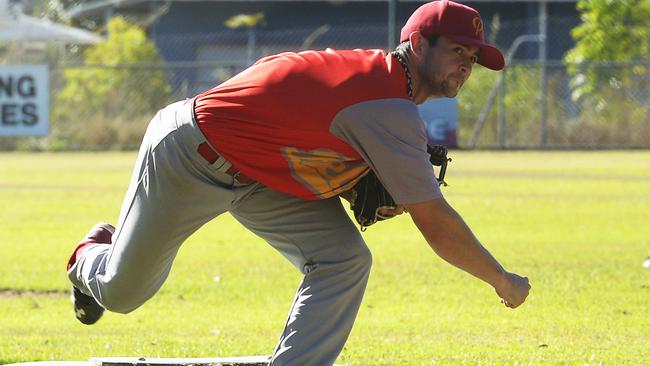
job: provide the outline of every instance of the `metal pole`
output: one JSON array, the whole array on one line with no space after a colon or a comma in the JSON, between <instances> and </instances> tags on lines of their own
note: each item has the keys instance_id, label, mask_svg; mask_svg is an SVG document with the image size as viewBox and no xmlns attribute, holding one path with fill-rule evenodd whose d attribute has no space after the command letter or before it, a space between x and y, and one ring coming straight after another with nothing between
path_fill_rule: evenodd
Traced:
<instances>
[{"instance_id":1,"label":"metal pole","mask_svg":"<svg viewBox=\"0 0 650 366\"><path fill-rule=\"evenodd\" d=\"M247 52L248 64L251 65L255 62L256 41L255 26L252 26L248 28L248 33Z\"/></svg>"},{"instance_id":2,"label":"metal pole","mask_svg":"<svg viewBox=\"0 0 650 366\"><path fill-rule=\"evenodd\" d=\"M396 17L397 17L397 0L388 0L388 50L393 50L397 45Z\"/></svg>"},{"instance_id":3,"label":"metal pole","mask_svg":"<svg viewBox=\"0 0 650 366\"><path fill-rule=\"evenodd\" d=\"M500 148L505 149L506 145L505 132L505 124L506 126L505 117L505 97L506 93L505 89L507 68L502 71L502 81L499 85L499 98L498 121L498 126L497 130L498 138L498 143Z\"/></svg>"},{"instance_id":4,"label":"metal pole","mask_svg":"<svg viewBox=\"0 0 650 366\"><path fill-rule=\"evenodd\" d=\"M547 0L541 0L539 3L539 34L541 37L541 41L539 44L540 84L540 111L541 147L546 146L547 140L547 65L546 67L547 59L547 30L548 26L547 22L548 16Z\"/></svg>"}]
</instances>

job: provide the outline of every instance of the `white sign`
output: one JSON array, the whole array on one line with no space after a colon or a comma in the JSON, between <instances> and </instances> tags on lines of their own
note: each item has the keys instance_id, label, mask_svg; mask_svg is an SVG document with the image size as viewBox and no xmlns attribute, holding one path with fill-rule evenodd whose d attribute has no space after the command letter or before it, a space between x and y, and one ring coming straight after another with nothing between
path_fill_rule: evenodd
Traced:
<instances>
[{"instance_id":1,"label":"white sign","mask_svg":"<svg viewBox=\"0 0 650 366\"><path fill-rule=\"evenodd\" d=\"M0 65L0 136L44 136L48 134L49 120L49 71L47 65Z\"/></svg>"}]
</instances>

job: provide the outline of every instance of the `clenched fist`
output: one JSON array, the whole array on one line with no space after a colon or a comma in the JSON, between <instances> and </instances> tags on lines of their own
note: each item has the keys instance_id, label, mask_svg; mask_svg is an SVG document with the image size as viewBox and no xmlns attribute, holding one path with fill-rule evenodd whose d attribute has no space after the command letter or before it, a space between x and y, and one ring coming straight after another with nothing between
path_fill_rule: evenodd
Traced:
<instances>
[{"instance_id":1,"label":"clenched fist","mask_svg":"<svg viewBox=\"0 0 650 366\"><path fill-rule=\"evenodd\" d=\"M514 273L507 272L504 280L495 290L497 294L501 299L501 303L510 308L515 308L522 304L526 299L531 288L528 278L520 276Z\"/></svg>"}]
</instances>

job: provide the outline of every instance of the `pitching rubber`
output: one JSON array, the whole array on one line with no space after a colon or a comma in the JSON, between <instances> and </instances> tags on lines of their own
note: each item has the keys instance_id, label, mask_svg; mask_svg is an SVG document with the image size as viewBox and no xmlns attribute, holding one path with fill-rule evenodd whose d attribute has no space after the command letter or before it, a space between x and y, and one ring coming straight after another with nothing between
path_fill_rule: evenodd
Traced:
<instances>
[{"instance_id":1,"label":"pitching rubber","mask_svg":"<svg viewBox=\"0 0 650 366\"><path fill-rule=\"evenodd\" d=\"M151 358L123 357L101 358L92 358L88 361L51 361L31 362L11 364L6 366L266 366L270 360L270 356L249 356L245 357L206 358Z\"/></svg>"}]
</instances>

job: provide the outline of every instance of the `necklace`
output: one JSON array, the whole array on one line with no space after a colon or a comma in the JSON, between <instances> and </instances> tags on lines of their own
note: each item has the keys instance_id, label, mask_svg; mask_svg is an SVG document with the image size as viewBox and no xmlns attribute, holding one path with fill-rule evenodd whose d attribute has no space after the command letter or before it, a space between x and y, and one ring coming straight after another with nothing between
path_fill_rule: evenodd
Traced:
<instances>
[{"instance_id":1,"label":"necklace","mask_svg":"<svg viewBox=\"0 0 650 366\"><path fill-rule=\"evenodd\" d=\"M403 56L399 53L395 51L394 51L390 54L395 57L402 66L404 68L406 76L407 82L407 92L410 99L414 98L413 97L413 92L412 79L408 64Z\"/></svg>"}]
</instances>

